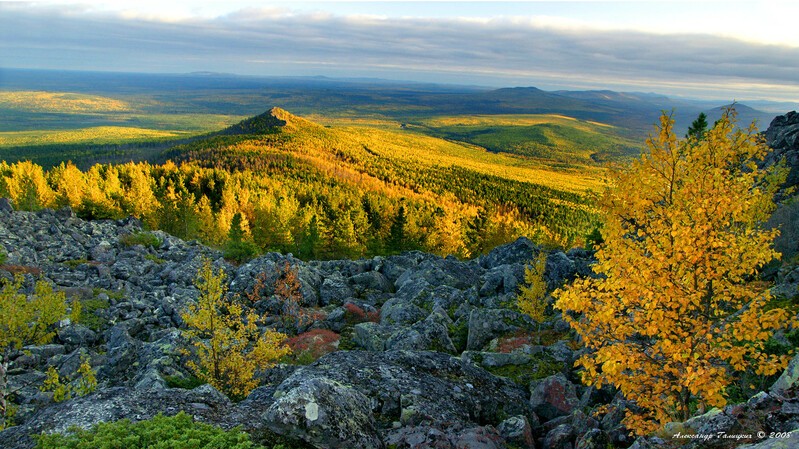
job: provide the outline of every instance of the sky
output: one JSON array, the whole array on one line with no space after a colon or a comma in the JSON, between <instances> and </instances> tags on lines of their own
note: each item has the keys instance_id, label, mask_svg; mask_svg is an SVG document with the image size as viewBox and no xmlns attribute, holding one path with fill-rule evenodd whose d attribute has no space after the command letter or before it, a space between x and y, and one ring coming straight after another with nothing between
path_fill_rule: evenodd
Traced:
<instances>
[{"instance_id":1,"label":"sky","mask_svg":"<svg viewBox=\"0 0 799 449\"><path fill-rule=\"evenodd\" d=\"M252 75L356 77L492 86L533 86L548 90L607 89L726 100L753 99L799 102L799 1L546 1L484 2L435 1L415 2L256 1L248 0L205 1L151 0L102 2L60 1L0 2L0 67L163 73L207 71Z\"/></svg>"}]
</instances>

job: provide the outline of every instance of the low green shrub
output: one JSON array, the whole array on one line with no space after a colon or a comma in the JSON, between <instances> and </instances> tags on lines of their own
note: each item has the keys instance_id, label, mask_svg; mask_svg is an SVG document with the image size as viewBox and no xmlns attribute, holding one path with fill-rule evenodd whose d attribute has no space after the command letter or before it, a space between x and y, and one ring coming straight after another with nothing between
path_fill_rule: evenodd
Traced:
<instances>
[{"instance_id":1,"label":"low green shrub","mask_svg":"<svg viewBox=\"0 0 799 449\"><path fill-rule=\"evenodd\" d=\"M132 234L127 234L119 236L119 242L124 245L129 247L137 245L141 245L146 247L157 248L161 247L162 241L157 236L149 232L140 231Z\"/></svg>"},{"instance_id":2,"label":"low green shrub","mask_svg":"<svg viewBox=\"0 0 799 449\"><path fill-rule=\"evenodd\" d=\"M101 331L105 328L108 323L107 319L101 316L98 312L109 308L110 304L108 300L94 298L92 299L88 299L80 300L80 313L77 322L96 332Z\"/></svg>"},{"instance_id":3,"label":"low green shrub","mask_svg":"<svg viewBox=\"0 0 799 449\"><path fill-rule=\"evenodd\" d=\"M212 425L196 422L187 414L183 412L169 418L160 414L151 419L134 423L126 419L110 423L100 423L88 430L72 428L68 434L37 435L37 449L83 449L106 448L145 449L217 449L221 448L240 449L253 449L266 448L252 442L247 434L237 429L227 431ZM287 449L282 445L275 445L269 449Z\"/></svg>"},{"instance_id":4,"label":"low green shrub","mask_svg":"<svg viewBox=\"0 0 799 449\"><path fill-rule=\"evenodd\" d=\"M205 384L206 383L197 377L192 375L186 376L174 375L176 376L165 376L164 378L169 388L178 388L190 390Z\"/></svg>"}]
</instances>

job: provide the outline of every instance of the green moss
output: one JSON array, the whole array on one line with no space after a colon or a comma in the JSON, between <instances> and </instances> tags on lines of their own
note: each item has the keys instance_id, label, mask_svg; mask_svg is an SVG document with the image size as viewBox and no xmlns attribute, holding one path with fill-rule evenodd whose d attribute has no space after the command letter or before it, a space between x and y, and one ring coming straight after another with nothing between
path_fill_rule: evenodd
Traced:
<instances>
[{"instance_id":1,"label":"green moss","mask_svg":"<svg viewBox=\"0 0 799 449\"><path fill-rule=\"evenodd\" d=\"M115 291L99 288L93 288L92 290L94 298L98 296L102 293L104 293L110 298L108 299L121 300L124 295L124 291Z\"/></svg>"},{"instance_id":2,"label":"green moss","mask_svg":"<svg viewBox=\"0 0 799 449\"><path fill-rule=\"evenodd\" d=\"M95 331L101 331L107 326L108 320L98 313L110 307L109 301L95 298L93 299L89 299L81 300L81 311L78 323L83 325Z\"/></svg>"},{"instance_id":3,"label":"green moss","mask_svg":"<svg viewBox=\"0 0 799 449\"><path fill-rule=\"evenodd\" d=\"M448 330L449 336L458 354L466 350L468 338L468 320L459 320L452 324L448 325Z\"/></svg>"},{"instance_id":4,"label":"green moss","mask_svg":"<svg viewBox=\"0 0 799 449\"><path fill-rule=\"evenodd\" d=\"M195 376L190 375L186 376L174 375L176 376L165 376L164 378L169 388L180 388L190 390L205 384L205 382Z\"/></svg>"},{"instance_id":5,"label":"green moss","mask_svg":"<svg viewBox=\"0 0 799 449\"><path fill-rule=\"evenodd\" d=\"M339 350L352 350L359 349L357 345L354 341L354 330L353 326L349 325L343 328L340 334L340 338L338 346Z\"/></svg>"},{"instance_id":6,"label":"green moss","mask_svg":"<svg viewBox=\"0 0 799 449\"><path fill-rule=\"evenodd\" d=\"M80 259L77 259L69 260L62 262L63 264L64 265L70 268L74 269L78 267L80 265L85 264L89 261L88 260L84 258Z\"/></svg>"},{"instance_id":7,"label":"green moss","mask_svg":"<svg viewBox=\"0 0 799 449\"><path fill-rule=\"evenodd\" d=\"M563 371L564 363L559 362L548 356L543 356L535 359L528 363L521 365L507 365L499 367L483 367L489 372L497 376L505 377L517 384L525 387L529 385L531 381L545 378Z\"/></svg>"},{"instance_id":8,"label":"green moss","mask_svg":"<svg viewBox=\"0 0 799 449\"><path fill-rule=\"evenodd\" d=\"M123 235L119 237L119 242L125 246L131 247L132 246L141 245L146 247L157 248L161 246L162 242L157 236L149 232L140 231L135 233Z\"/></svg>"},{"instance_id":9,"label":"green moss","mask_svg":"<svg viewBox=\"0 0 799 449\"><path fill-rule=\"evenodd\" d=\"M151 419L135 423L125 419L111 423L100 423L91 429L85 430L73 427L67 435L56 434L36 436L38 449L84 449L105 447L109 448L122 447L127 449L162 448L185 448L208 449L214 448L253 449L270 447L272 449L289 449L282 445L260 446L253 443L248 435L237 428L227 431L211 425L195 422L190 415L182 412L174 416L167 417L160 414Z\"/></svg>"},{"instance_id":10,"label":"green moss","mask_svg":"<svg viewBox=\"0 0 799 449\"><path fill-rule=\"evenodd\" d=\"M153 254L147 254L146 256L145 254L145 259L149 260L155 263L160 265L165 263L165 260L160 258Z\"/></svg>"}]
</instances>

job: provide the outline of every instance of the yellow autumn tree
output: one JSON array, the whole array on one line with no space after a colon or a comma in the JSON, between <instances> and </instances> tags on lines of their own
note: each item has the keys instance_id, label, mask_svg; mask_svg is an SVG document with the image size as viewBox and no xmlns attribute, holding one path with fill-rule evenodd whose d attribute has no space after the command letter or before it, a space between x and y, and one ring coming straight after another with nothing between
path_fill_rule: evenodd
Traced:
<instances>
[{"instance_id":1,"label":"yellow autumn tree","mask_svg":"<svg viewBox=\"0 0 799 449\"><path fill-rule=\"evenodd\" d=\"M223 271L216 271L209 260L205 260L197 275L196 285L200 292L197 302L190 305L182 317L187 327L182 333L191 343L194 351L186 351L194 356L186 365L199 378L234 398L243 398L258 385L254 377L256 371L271 367L279 359L289 353L290 349L282 344L286 338L284 334L271 330L260 331L258 327L259 317L251 311L245 311L241 304L227 297L226 277Z\"/></svg>"},{"instance_id":2,"label":"yellow autumn tree","mask_svg":"<svg viewBox=\"0 0 799 449\"><path fill-rule=\"evenodd\" d=\"M747 130L736 127L734 110L727 110L715 126L699 139L679 140L673 132L673 119L663 114L656 135L647 139L648 152L624 170L616 172L600 204L604 213L603 244L597 253L596 278L580 279L556 293L557 307L590 349L576 364L584 368L583 381L592 386L613 385L638 406L639 412L628 411L624 423L638 434L649 433L668 421L688 419L694 407L723 406L726 402L725 390L737 374L750 369L761 375L775 374L787 364L788 356L767 355L763 346L775 330L785 327L792 319L784 309L766 309L770 297L766 286L756 280L758 268L780 256L772 247L777 230L764 230L762 225L774 207L772 196L784 173L759 169L755 163L768 152L753 124Z\"/></svg>"},{"instance_id":3,"label":"yellow autumn tree","mask_svg":"<svg viewBox=\"0 0 799 449\"><path fill-rule=\"evenodd\" d=\"M526 314L538 323L538 341L540 345L540 323L546 320L546 296L547 284L544 277L547 257L545 252L541 251L535 259L525 267L525 285L521 286L517 298L517 304L521 312Z\"/></svg>"},{"instance_id":4,"label":"yellow autumn tree","mask_svg":"<svg viewBox=\"0 0 799 449\"><path fill-rule=\"evenodd\" d=\"M7 381L7 375L11 356L25 346L33 344L38 345L49 343L55 334L51 326L66 316L66 304L64 292L55 292L50 284L45 281L37 281L33 295L27 295L20 292L23 286L23 280L22 276L16 276L13 282L6 282L0 290L0 430L8 426L12 412L12 408L8 398L12 393Z\"/></svg>"}]
</instances>

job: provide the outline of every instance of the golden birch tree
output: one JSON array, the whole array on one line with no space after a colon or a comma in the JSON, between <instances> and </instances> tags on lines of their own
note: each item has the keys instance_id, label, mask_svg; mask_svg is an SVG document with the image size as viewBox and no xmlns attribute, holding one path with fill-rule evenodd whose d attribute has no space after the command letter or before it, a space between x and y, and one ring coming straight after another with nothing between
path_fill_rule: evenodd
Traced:
<instances>
[{"instance_id":1,"label":"golden birch tree","mask_svg":"<svg viewBox=\"0 0 799 449\"><path fill-rule=\"evenodd\" d=\"M768 150L751 125L747 130L736 127L734 110L727 110L713 128L699 138L680 140L674 135L672 118L662 115L657 134L647 139L648 152L626 169L616 172L600 204L604 213L604 244L600 247L594 269L600 278L580 279L556 294L556 306L591 350L576 362L583 368L583 381L592 386L613 385L640 408L640 412L628 412L624 423L638 434L647 433L670 421L688 419L695 407L726 405L725 390L739 372L750 369L761 375L775 374L787 364L788 356L767 355L763 345L775 331L793 321L786 310L765 308L770 298L767 287L757 280L757 269L780 255L772 249L777 230L764 230L762 225L774 208L773 194L783 175L773 170L764 171L755 164Z\"/></svg>"},{"instance_id":2,"label":"golden birch tree","mask_svg":"<svg viewBox=\"0 0 799 449\"><path fill-rule=\"evenodd\" d=\"M258 385L254 377L256 370L261 370L271 367L279 359L290 352L289 348L283 345L286 335L269 329L262 331L256 326L260 318L251 311L245 311L242 305L226 297L226 277L223 271L215 271L209 259L205 260L197 275L196 286L201 291L197 302L190 305L182 317L187 327L183 334L192 344L194 357L187 363L188 368L199 378L221 391L234 398L243 398Z\"/></svg>"}]
</instances>

